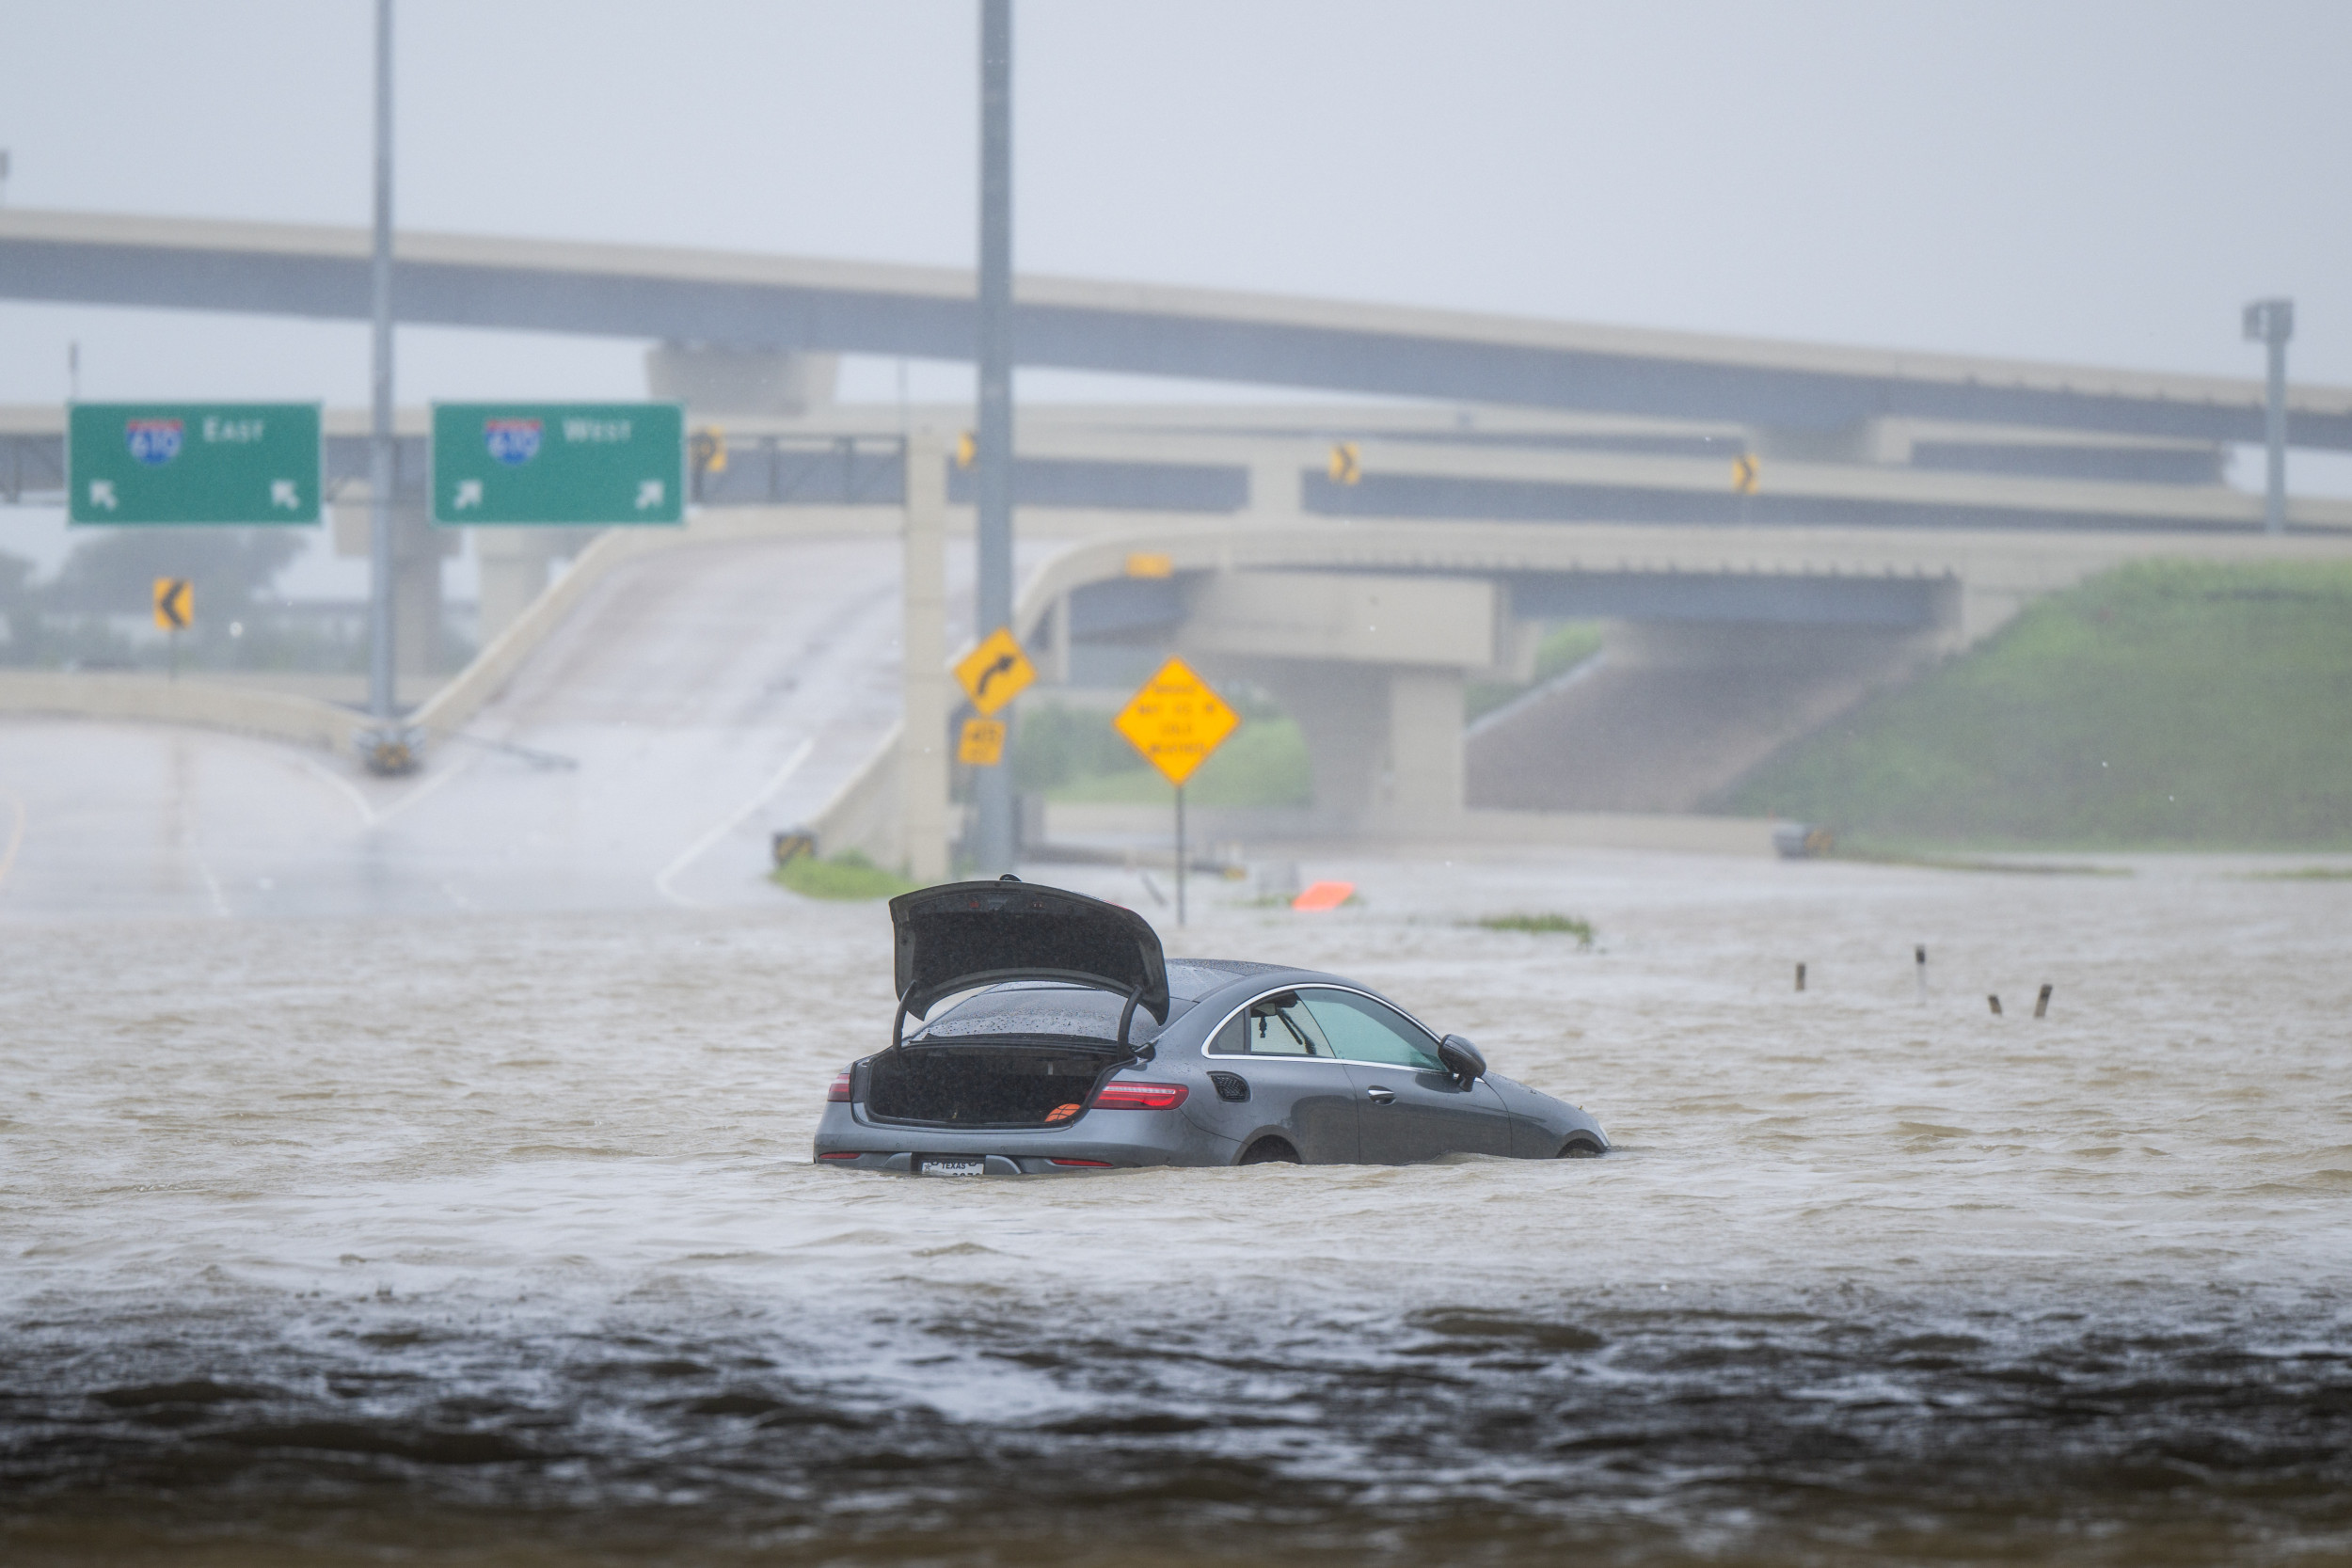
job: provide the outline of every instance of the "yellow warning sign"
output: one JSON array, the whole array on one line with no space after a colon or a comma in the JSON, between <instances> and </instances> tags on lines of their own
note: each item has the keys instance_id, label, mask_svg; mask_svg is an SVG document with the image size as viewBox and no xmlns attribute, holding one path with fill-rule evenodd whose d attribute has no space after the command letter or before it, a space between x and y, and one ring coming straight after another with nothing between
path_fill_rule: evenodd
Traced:
<instances>
[{"instance_id":1,"label":"yellow warning sign","mask_svg":"<svg viewBox=\"0 0 2352 1568\"><path fill-rule=\"evenodd\" d=\"M711 426L693 433L690 439L690 455L696 473L723 473L727 469L728 454L724 434L723 428Z\"/></svg>"},{"instance_id":2,"label":"yellow warning sign","mask_svg":"<svg viewBox=\"0 0 2352 1568\"><path fill-rule=\"evenodd\" d=\"M1170 658L1113 720L1114 726L1173 784L1181 786L1216 747L1238 727L1241 718L1180 658Z\"/></svg>"},{"instance_id":3,"label":"yellow warning sign","mask_svg":"<svg viewBox=\"0 0 2352 1568\"><path fill-rule=\"evenodd\" d=\"M187 628L192 623L192 585L188 579L159 578L153 580L152 595L154 621L157 628L169 632Z\"/></svg>"},{"instance_id":4,"label":"yellow warning sign","mask_svg":"<svg viewBox=\"0 0 2352 1568\"><path fill-rule=\"evenodd\" d=\"M977 437L974 432L968 430L959 433L954 451L955 466L960 468L971 468L977 459Z\"/></svg>"},{"instance_id":5,"label":"yellow warning sign","mask_svg":"<svg viewBox=\"0 0 2352 1568\"><path fill-rule=\"evenodd\" d=\"M982 716L992 716L1035 680L1036 671L1008 628L999 627L954 667L954 673L975 706Z\"/></svg>"},{"instance_id":6,"label":"yellow warning sign","mask_svg":"<svg viewBox=\"0 0 2352 1568\"><path fill-rule=\"evenodd\" d=\"M1149 552L1136 552L1128 554L1125 561L1125 575L1131 578L1168 578L1174 575L1173 556L1166 553Z\"/></svg>"},{"instance_id":7,"label":"yellow warning sign","mask_svg":"<svg viewBox=\"0 0 2352 1568\"><path fill-rule=\"evenodd\" d=\"M1753 453L1743 453L1735 460L1732 466L1732 488L1740 495L1752 495L1757 492L1759 467L1757 458Z\"/></svg>"},{"instance_id":8,"label":"yellow warning sign","mask_svg":"<svg viewBox=\"0 0 2352 1568\"><path fill-rule=\"evenodd\" d=\"M1361 476L1359 447L1356 442L1342 442L1334 445L1330 451L1327 467L1328 476L1332 482L1343 485L1354 485L1359 483Z\"/></svg>"},{"instance_id":9,"label":"yellow warning sign","mask_svg":"<svg viewBox=\"0 0 2352 1568\"><path fill-rule=\"evenodd\" d=\"M1002 759L1008 726L1004 721L971 717L962 725L958 751L958 761L965 766L996 767Z\"/></svg>"}]
</instances>

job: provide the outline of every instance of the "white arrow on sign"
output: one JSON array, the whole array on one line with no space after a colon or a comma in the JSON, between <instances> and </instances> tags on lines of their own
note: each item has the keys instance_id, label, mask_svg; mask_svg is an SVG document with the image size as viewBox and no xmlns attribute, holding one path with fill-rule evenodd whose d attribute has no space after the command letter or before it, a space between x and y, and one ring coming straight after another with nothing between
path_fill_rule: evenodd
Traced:
<instances>
[{"instance_id":1,"label":"white arrow on sign","mask_svg":"<svg viewBox=\"0 0 2352 1568\"><path fill-rule=\"evenodd\" d=\"M112 481L105 480L91 480L89 487L89 504L94 507L103 507L109 510L119 509Z\"/></svg>"},{"instance_id":2,"label":"white arrow on sign","mask_svg":"<svg viewBox=\"0 0 2352 1568\"><path fill-rule=\"evenodd\" d=\"M663 504L666 487L662 480L645 480L641 482L635 504L637 509L644 510L660 507Z\"/></svg>"},{"instance_id":3,"label":"white arrow on sign","mask_svg":"<svg viewBox=\"0 0 2352 1568\"><path fill-rule=\"evenodd\" d=\"M300 504L296 481L281 479L271 482L271 503L273 507L282 506L290 510L300 511Z\"/></svg>"},{"instance_id":4,"label":"white arrow on sign","mask_svg":"<svg viewBox=\"0 0 2352 1568\"><path fill-rule=\"evenodd\" d=\"M459 481L453 503L453 511L470 508L479 509L484 501L483 483L479 480L469 479Z\"/></svg>"}]
</instances>

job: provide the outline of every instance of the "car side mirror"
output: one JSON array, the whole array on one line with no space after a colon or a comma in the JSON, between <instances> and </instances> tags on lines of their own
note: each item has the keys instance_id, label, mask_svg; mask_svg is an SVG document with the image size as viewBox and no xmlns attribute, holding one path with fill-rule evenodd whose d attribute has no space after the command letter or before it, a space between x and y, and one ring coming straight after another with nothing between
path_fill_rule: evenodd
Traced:
<instances>
[{"instance_id":1,"label":"car side mirror","mask_svg":"<svg viewBox=\"0 0 2352 1568\"><path fill-rule=\"evenodd\" d=\"M1473 1083L1487 1072L1488 1065L1483 1054L1473 1043L1459 1035L1449 1035L1438 1043L1438 1053L1440 1062L1449 1072L1465 1085Z\"/></svg>"}]
</instances>

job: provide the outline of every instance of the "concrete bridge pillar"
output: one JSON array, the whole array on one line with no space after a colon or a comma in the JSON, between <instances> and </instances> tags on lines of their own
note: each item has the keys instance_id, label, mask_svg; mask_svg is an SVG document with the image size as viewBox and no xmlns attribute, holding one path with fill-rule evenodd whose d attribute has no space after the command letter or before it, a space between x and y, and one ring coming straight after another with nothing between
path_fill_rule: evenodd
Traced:
<instances>
[{"instance_id":1,"label":"concrete bridge pillar","mask_svg":"<svg viewBox=\"0 0 2352 1568\"><path fill-rule=\"evenodd\" d=\"M1297 522L1304 515L1304 467L1298 453L1285 451L1269 455L1262 453L1251 457L1249 467L1249 510L1253 519L1274 523Z\"/></svg>"},{"instance_id":2,"label":"concrete bridge pillar","mask_svg":"<svg viewBox=\"0 0 2352 1568\"><path fill-rule=\"evenodd\" d=\"M1265 688L1300 726L1312 770L1314 816L1326 831L1377 832L1392 825L1421 828L1456 816L1465 805L1464 675L1455 669L1290 659L1217 659L1212 668L1248 679Z\"/></svg>"},{"instance_id":3,"label":"concrete bridge pillar","mask_svg":"<svg viewBox=\"0 0 2352 1568\"><path fill-rule=\"evenodd\" d=\"M692 416L742 414L798 417L832 405L839 356L802 352L752 350L699 342L664 342L646 351L645 363L649 396L657 400L684 402Z\"/></svg>"},{"instance_id":4,"label":"concrete bridge pillar","mask_svg":"<svg viewBox=\"0 0 2352 1568\"><path fill-rule=\"evenodd\" d=\"M1190 585L1177 650L1264 685L1301 726L1313 768L1315 816L1330 831L1378 831L1391 821L1421 826L1459 814L1465 800L1463 689L1466 672L1495 669L1499 651L1511 643L1498 589L1486 579L1253 570L1208 575Z\"/></svg>"},{"instance_id":5,"label":"concrete bridge pillar","mask_svg":"<svg viewBox=\"0 0 2352 1568\"><path fill-rule=\"evenodd\" d=\"M461 531L433 527L421 499L397 500L390 511L393 540L393 626L398 675L423 676L438 673L443 620L442 562L460 551ZM365 485L344 492L332 505L333 542L338 556L366 558L370 556L371 503Z\"/></svg>"},{"instance_id":6,"label":"concrete bridge pillar","mask_svg":"<svg viewBox=\"0 0 2352 1568\"><path fill-rule=\"evenodd\" d=\"M577 552L569 538L573 531L513 527L472 530L480 572L479 637L485 647L528 608L548 584L549 565L560 555Z\"/></svg>"},{"instance_id":7,"label":"concrete bridge pillar","mask_svg":"<svg viewBox=\"0 0 2352 1568\"><path fill-rule=\"evenodd\" d=\"M925 885L946 880L949 873L949 799L948 724L953 690L946 666L946 447L936 432L917 432L905 444L902 665L903 713L898 768L898 841L908 877Z\"/></svg>"}]
</instances>

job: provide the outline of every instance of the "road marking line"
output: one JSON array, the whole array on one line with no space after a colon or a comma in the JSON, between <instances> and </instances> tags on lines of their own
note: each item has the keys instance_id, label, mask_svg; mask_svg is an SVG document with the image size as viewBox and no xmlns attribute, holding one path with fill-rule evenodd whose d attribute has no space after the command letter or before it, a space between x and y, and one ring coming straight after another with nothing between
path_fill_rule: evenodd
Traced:
<instances>
[{"instance_id":1,"label":"road marking line","mask_svg":"<svg viewBox=\"0 0 2352 1568\"><path fill-rule=\"evenodd\" d=\"M347 779L306 756L294 759L304 770L339 790L359 815L363 827L378 827L466 771L471 765L470 759L447 769L439 770L380 811L372 805L363 793Z\"/></svg>"},{"instance_id":2,"label":"road marking line","mask_svg":"<svg viewBox=\"0 0 2352 1568\"><path fill-rule=\"evenodd\" d=\"M814 750L814 738L804 739L769 782L744 804L699 838L655 877L655 886L664 898L686 909L707 907L675 893L669 886L671 880L762 805L788 781Z\"/></svg>"},{"instance_id":3,"label":"road marking line","mask_svg":"<svg viewBox=\"0 0 2352 1568\"><path fill-rule=\"evenodd\" d=\"M472 765L469 760L436 772L432 776L374 815L373 825L382 825L464 773Z\"/></svg>"},{"instance_id":4,"label":"road marking line","mask_svg":"<svg viewBox=\"0 0 2352 1568\"><path fill-rule=\"evenodd\" d=\"M0 882L4 882L14 863L23 840L26 819L26 810L21 799L11 793L3 797L13 809L13 824L6 850L0 854Z\"/></svg>"},{"instance_id":5,"label":"road marking line","mask_svg":"<svg viewBox=\"0 0 2352 1568\"><path fill-rule=\"evenodd\" d=\"M362 793L346 779L320 765L309 757L295 757L294 761L306 771L341 791L358 813L364 826L373 826L377 820L376 813Z\"/></svg>"}]
</instances>

